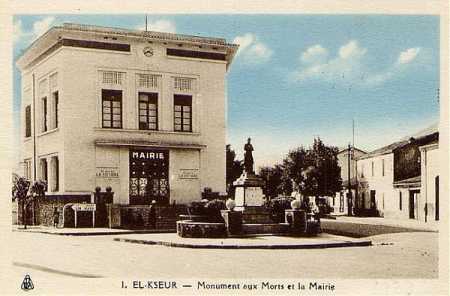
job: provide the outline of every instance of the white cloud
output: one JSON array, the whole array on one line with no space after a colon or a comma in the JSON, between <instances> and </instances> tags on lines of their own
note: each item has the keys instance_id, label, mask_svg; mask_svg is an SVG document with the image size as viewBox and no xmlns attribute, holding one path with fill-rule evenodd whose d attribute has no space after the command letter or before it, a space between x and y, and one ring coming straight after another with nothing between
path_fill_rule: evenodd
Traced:
<instances>
[{"instance_id":1,"label":"white cloud","mask_svg":"<svg viewBox=\"0 0 450 296\"><path fill-rule=\"evenodd\" d=\"M400 64L406 64L411 62L416 58L419 53L421 49L418 47L414 48L410 48L400 53L397 63Z\"/></svg>"},{"instance_id":2,"label":"white cloud","mask_svg":"<svg viewBox=\"0 0 450 296\"><path fill-rule=\"evenodd\" d=\"M403 65L411 62L415 59L421 48L411 48L401 52L397 61L383 70L376 72L372 70L368 63L367 55L369 51L360 45L357 40L352 40L338 48L336 56L329 58L329 50L318 44L307 48L300 56L300 66L298 70L293 73L294 80L301 82L311 80L323 81L335 85L341 84L348 86L373 86L381 84L397 75L405 69Z\"/></svg>"},{"instance_id":3,"label":"white cloud","mask_svg":"<svg viewBox=\"0 0 450 296\"><path fill-rule=\"evenodd\" d=\"M36 21L33 25L33 37L35 38L39 37L47 31L52 25L55 21L55 17L47 17L39 21Z\"/></svg>"},{"instance_id":4,"label":"white cloud","mask_svg":"<svg viewBox=\"0 0 450 296\"><path fill-rule=\"evenodd\" d=\"M30 43L45 33L53 25L55 21L55 17L47 17L33 23L31 31L24 30L23 25L21 20L16 21L13 25L14 42L23 42Z\"/></svg>"},{"instance_id":5,"label":"white cloud","mask_svg":"<svg viewBox=\"0 0 450 296\"><path fill-rule=\"evenodd\" d=\"M149 22L147 25L148 27L148 31L162 32L171 33L175 33L176 31L176 24L171 21L161 19L163 20L157 20L153 22ZM140 25L136 28L139 30L145 30L145 24L141 25Z\"/></svg>"},{"instance_id":6,"label":"white cloud","mask_svg":"<svg viewBox=\"0 0 450 296\"><path fill-rule=\"evenodd\" d=\"M258 40L255 34L251 33L247 33L241 36L237 36L232 42L239 45L239 49L236 55L239 55L247 62L251 64L257 64L261 63L266 62L270 59L273 53L271 49L266 45Z\"/></svg>"},{"instance_id":7,"label":"white cloud","mask_svg":"<svg viewBox=\"0 0 450 296\"><path fill-rule=\"evenodd\" d=\"M14 42L17 42L21 40L26 34L23 29L21 20L17 20L19 21L14 22L13 27L13 38Z\"/></svg>"},{"instance_id":8,"label":"white cloud","mask_svg":"<svg viewBox=\"0 0 450 296\"><path fill-rule=\"evenodd\" d=\"M362 48L360 47L357 41L353 40L351 40L351 41L344 45L339 49L339 57L343 59L356 58L360 58L366 54L367 50L368 49Z\"/></svg>"},{"instance_id":9,"label":"white cloud","mask_svg":"<svg viewBox=\"0 0 450 296\"><path fill-rule=\"evenodd\" d=\"M304 63L308 63L315 64L324 62L327 59L328 55L328 50L321 46L321 45L317 44L308 48L305 52L302 53L300 60Z\"/></svg>"}]
</instances>

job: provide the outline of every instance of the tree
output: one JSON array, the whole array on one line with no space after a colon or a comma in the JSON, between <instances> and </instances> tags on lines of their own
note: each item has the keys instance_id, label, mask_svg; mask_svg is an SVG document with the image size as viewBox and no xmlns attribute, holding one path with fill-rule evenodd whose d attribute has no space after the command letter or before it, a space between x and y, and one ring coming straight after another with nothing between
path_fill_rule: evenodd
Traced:
<instances>
[{"instance_id":1,"label":"tree","mask_svg":"<svg viewBox=\"0 0 450 296\"><path fill-rule=\"evenodd\" d=\"M231 189L233 188L232 183L242 174L243 170L243 168L241 164L241 161L235 159L236 155L235 151L232 149L230 144L226 145L226 180L227 190L229 194L233 194L235 192Z\"/></svg>"},{"instance_id":2,"label":"tree","mask_svg":"<svg viewBox=\"0 0 450 296\"><path fill-rule=\"evenodd\" d=\"M340 168L337 161L337 155L338 151L337 147L327 146L318 138L314 140L313 146L307 149L300 147L294 150L290 151L284 162L284 167L286 168L287 174L294 182L302 194L308 196L330 196L341 190L342 186L342 181L340 175Z\"/></svg>"},{"instance_id":3,"label":"tree","mask_svg":"<svg viewBox=\"0 0 450 296\"><path fill-rule=\"evenodd\" d=\"M265 195L272 198L277 196L281 194L286 195L290 195L292 192L292 182L285 172L285 168L281 165L278 164L272 167L270 166L261 167L259 172L259 176L265 181L266 185L264 191Z\"/></svg>"},{"instance_id":4,"label":"tree","mask_svg":"<svg viewBox=\"0 0 450 296\"><path fill-rule=\"evenodd\" d=\"M17 200L21 207L23 224L25 229L27 229L27 207L31 204L36 200L44 197L47 189L47 185L46 181L38 180L32 183L26 178L15 175L13 177L12 195L13 201Z\"/></svg>"},{"instance_id":5,"label":"tree","mask_svg":"<svg viewBox=\"0 0 450 296\"><path fill-rule=\"evenodd\" d=\"M26 208L28 196L28 193L30 185L30 181L24 177L20 177L14 174L13 178L12 193L12 197L13 201L18 201L18 203L21 207L23 224L25 229L27 228L26 221L27 221L26 216Z\"/></svg>"},{"instance_id":6,"label":"tree","mask_svg":"<svg viewBox=\"0 0 450 296\"><path fill-rule=\"evenodd\" d=\"M280 186L282 181L283 170L281 166L280 165L276 165L272 167L271 166L267 166L261 167L259 171L259 175L265 182L264 194L268 197L272 198L278 196L281 190Z\"/></svg>"}]
</instances>

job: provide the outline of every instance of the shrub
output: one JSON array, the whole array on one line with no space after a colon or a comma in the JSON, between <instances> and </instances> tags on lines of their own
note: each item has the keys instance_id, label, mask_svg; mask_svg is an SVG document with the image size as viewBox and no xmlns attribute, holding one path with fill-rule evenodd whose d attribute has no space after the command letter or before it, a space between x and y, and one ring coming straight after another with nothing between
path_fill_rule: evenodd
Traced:
<instances>
[{"instance_id":1,"label":"shrub","mask_svg":"<svg viewBox=\"0 0 450 296\"><path fill-rule=\"evenodd\" d=\"M277 223L280 223L284 221L285 210L287 209L291 209L291 205L290 204L293 199L294 198L288 197L278 197L270 200L265 203L265 207L272 215L272 220Z\"/></svg>"},{"instance_id":2,"label":"shrub","mask_svg":"<svg viewBox=\"0 0 450 296\"><path fill-rule=\"evenodd\" d=\"M188 207L188 211L190 215L198 215L203 216L201 215L206 215L205 206L205 202L201 201L192 201Z\"/></svg>"},{"instance_id":3,"label":"shrub","mask_svg":"<svg viewBox=\"0 0 450 296\"><path fill-rule=\"evenodd\" d=\"M215 199L210 201L205 204L205 212L208 218L208 222L212 222L217 223L224 222L224 221L221 215L221 210L225 210L226 208L225 201L217 199Z\"/></svg>"}]
</instances>

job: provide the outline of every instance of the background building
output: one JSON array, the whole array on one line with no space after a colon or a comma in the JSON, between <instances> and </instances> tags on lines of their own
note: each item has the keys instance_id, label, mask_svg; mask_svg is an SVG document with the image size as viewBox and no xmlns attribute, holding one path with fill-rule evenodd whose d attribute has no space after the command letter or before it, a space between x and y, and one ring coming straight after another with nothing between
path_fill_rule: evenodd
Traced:
<instances>
[{"instance_id":1,"label":"background building","mask_svg":"<svg viewBox=\"0 0 450 296\"><path fill-rule=\"evenodd\" d=\"M330 204L334 209L334 213L348 214L348 193L349 183L352 193L352 199L356 201L357 181L357 172L356 159L368 153L364 151L355 147L351 147L349 148L342 148L337 155L338 163L341 169L341 173L342 185L343 189L339 192L338 191ZM349 170L349 162L350 164L350 173ZM353 206L356 204L353 201ZM349 174L350 176L350 183L349 180Z\"/></svg>"},{"instance_id":2,"label":"background building","mask_svg":"<svg viewBox=\"0 0 450 296\"><path fill-rule=\"evenodd\" d=\"M90 196L96 186L102 187L111 186L114 193L114 203L125 204L147 204L156 199L161 204L186 203L200 198L202 190L206 187L225 194L226 72L238 47L223 39L72 24L64 24L50 29L30 46L17 62L22 74L22 158L24 165L24 174L30 179L48 180L48 196L69 197L76 200L77 196Z\"/></svg>"},{"instance_id":3,"label":"background building","mask_svg":"<svg viewBox=\"0 0 450 296\"><path fill-rule=\"evenodd\" d=\"M411 137L403 139L362 156L357 160L359 190L357 202L360 206L360 215L379 216L397 219L413 219L426 222L439 219L439 177L438 142L439 134L434 126Z\"/></svg>"}]
</instances>

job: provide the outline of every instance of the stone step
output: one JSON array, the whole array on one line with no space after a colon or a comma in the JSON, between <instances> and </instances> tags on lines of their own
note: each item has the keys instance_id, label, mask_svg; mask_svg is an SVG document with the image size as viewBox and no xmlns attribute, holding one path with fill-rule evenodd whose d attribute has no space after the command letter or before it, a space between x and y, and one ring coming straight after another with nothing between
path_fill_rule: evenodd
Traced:
<instances>
[{"instance_id":1,"label":"stone step","mask_svg":"<svg viewBox=\"0 0 450 296\"><path fill-rule=\"evenodd\" d=\"M289 229L289 225L285 223L281 223L277 224L243 224L242 226L242 230L243 234L282 234L287 233Z\"/></svg>"},{"instance_id":2,"label":"stone step","mask_svg":"<svg viewBox=\"0 0 450 296\"><path fill-rule=\"evenodd\" d=\"M243 223L248 224L270 224L274 223L272 219L270 214L245 214L245 212L244 211L243 218Z\"/></svg>"}]
</instances>

